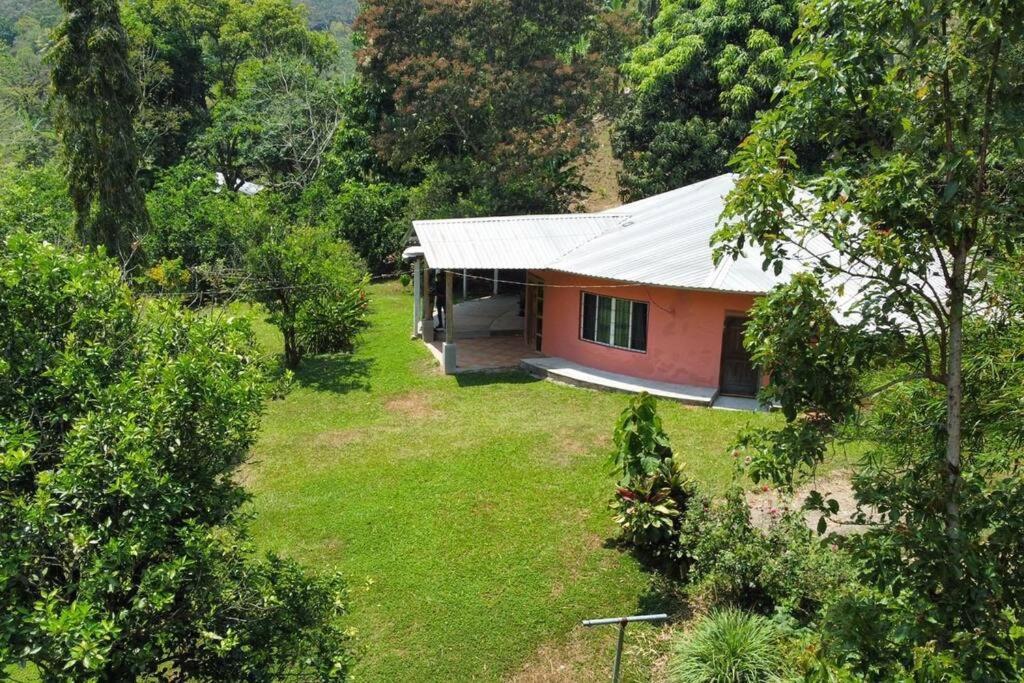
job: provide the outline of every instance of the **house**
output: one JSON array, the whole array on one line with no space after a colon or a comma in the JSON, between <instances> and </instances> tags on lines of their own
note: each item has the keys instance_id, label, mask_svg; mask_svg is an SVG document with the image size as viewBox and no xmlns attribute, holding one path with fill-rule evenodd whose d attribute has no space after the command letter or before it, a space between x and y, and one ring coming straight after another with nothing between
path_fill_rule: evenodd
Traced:
<instances>
[{"instance_id":1,"label":"house","mask_svg":"<svg viewBox=\"0 0 1024 683\"><path fill-rule=\"evenodd\" d=\"M714 263L711 241L736 176L726 174L597 214L547 215L413 221L415 245L406 250L405 257L414 262L416 274L416 334L432 345L448 373L472 367L459 361L459 353L471 353L479 360L480 347L497 349L498 340L483 342L459 334L460 324L481 303L469 301L453 306L455 280L476 277L520 281L525 304L515 336L500 340L502 356L519 353L524 369L575 383L629 390L646 390L693 404L710 405L723 396L753 397L762 381L742 343L744 323L755 299L789 277L802 264L794 262L777 275L763 270L759 253ZM433 271L445 272L449 318L443 343L435 343L431 281Z\"/></svg>"}]
</instances>

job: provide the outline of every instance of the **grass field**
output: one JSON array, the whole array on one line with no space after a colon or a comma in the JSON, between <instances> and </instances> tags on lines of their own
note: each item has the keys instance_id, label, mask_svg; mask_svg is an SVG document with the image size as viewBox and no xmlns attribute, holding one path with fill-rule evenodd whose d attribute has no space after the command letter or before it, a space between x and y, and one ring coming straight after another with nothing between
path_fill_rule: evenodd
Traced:
<instances>
[{"instance_id":1,"label":"grass field","mask_svg":"<svg viewBox=\"0 0 1024 683\"><path fill-rule=\"evenodd\" d=\"M245 481L254 495L255 533L260 544L320 568L340 567L351 583L351 622L361 649L358 678L373 681L497 680L584 680L607 675L613 632L584 633L576 626L582 618L627 614L659 607L649 577L631 557L613 547L615 531L607 506L613 482L608 459L613 424L627 397L541 382L520 373L451 377L441 375L424 347L409 338L411 296L395 284L374 286L373 324L354 357L309 358L297 374L296 388L284 399L270 403ZM661 403L661 413L673 443L695 477L714 489L725 485L732 469L725 448L742 426L777 419L768 415L718 411ZM269 351L281 348L277 331L260 321L256 330ZM649 640L653 635L638 627L630 639Z\"/></svg>"}]
</instances>

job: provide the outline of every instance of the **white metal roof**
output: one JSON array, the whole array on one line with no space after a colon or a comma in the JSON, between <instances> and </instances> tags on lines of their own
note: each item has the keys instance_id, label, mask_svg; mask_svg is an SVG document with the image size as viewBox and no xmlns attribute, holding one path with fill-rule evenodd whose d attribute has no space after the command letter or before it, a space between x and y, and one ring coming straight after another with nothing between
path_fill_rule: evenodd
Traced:
<instances>
[{"instance_id":1,"label":"white metal roof","mask_svg":"<svg viewBox=\"0 0 1024 683\"><path fill-rule=\"evenodd\" d=\"M754 248L737 260L726 258L716 266L713 260L712 236L717 229L725 198L735 184L735 175L725 174L600 213L417 221L413 225L428 264L436 269L487 268L549 269L619 281L677 288L763 294L804 266L797 258L778 276L762 270L760 250Z\"/></svg>"},{"instance_id":2,"label":"white metal roof","mask_svg":"<svg viewBox=\"0 0 1024 683\"><path fill-rule=\"evenodd\" d=\"M624 220L622 216L613 214L568 214L564 215L550 215L431 220L415 220L413 225L428 264L434 269L476 268L540 269L547 268L564 254L592 239L620 228Z\"/></svg>"}]
</instances>

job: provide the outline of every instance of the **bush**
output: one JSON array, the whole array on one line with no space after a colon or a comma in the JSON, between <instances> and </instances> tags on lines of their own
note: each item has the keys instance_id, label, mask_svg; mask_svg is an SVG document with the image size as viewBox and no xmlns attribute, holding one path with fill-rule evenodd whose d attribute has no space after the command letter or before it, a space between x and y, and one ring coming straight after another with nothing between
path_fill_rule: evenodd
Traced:
<instances>
[{"instance_id":1,"label":"bush","mask_svg":"<svg viewBox=\"0 0 1024 683\"><path fill-rule=\"evenodd\" d=\"M780 609L805 622L813 618L832 595L855 578L852 564L841 548L820 538L807 528L802 514L794 511L785 514L765 532L753 526L742 491L737 486L728 493L724 502L716 506L707 500L692 504L680 524L679 545L688 568L689 592L699 602L706 605L727 604L765 613Z\"/></svg>"},{"instance_id":2,"label":"bush","mask_svg":"<svg viewBox=\"0 0 1024 683\"><path fill-rule=\"evenodd\" d=\"M614 434L615 450L611 459L622 476L611 505L624 541L655 559L677 561L682 558L678 541L680 520L696 493L696 484L686 476L681 463L673 457L668 437L657 414L655 399L646 392L632 398L620 416Z\"/></svg>"},{"instance_id":3,"label":"bush","mask_svg":"<svg viewBox=\"0 0 1024 683\"><path fill-rule=\"evenodd\" d=\"M54 243L71 243L75 242L74 231L75 213L69 196L67 184L59 167L55 164L48 164L44 166L23 168L10 165L0 165L0 239L19 228Z\"/></svg>"},{"instance_id":4,"label":"bush","mask_svg":"<svg viewBox=\"0 0 1024 683\"><path fill-rule=\"evenodd\" d=\"M655 559L677 561L681 560L683 556L678 542L680 522L696 492L696 484L684 474L681 464L676 459L669 457L660 463L657 470L652 475L634 477L618 488L611 506L616 515L615 521L621 527L623 540Z\"/></svg>"},{"instance_id":5,"label":"bush","mask_svg":"<svg viewBox=\"0 0 1024 683\"><path fill-rule=\"evenodd\" d=\"M782 628L763 616L745 613L734 608L711 613L699 621L692 632L680 637L674 647L669 669L670 680L676 683L758 683L777 679L786 672L787 664L783 653L784 635Z\"/></svg>"},{"instance_id":6,"label":"bush","mask_svg":"<svg viewBox=\"0 0 1024 683\"><path fill-rule=\"evenodd\" d=\"M45 680L183 680L196 681L345 680L351 661L350 643L340 624L347 598L339 577L311 575L290 559L257 556L247 532L246 494L236 477L256 437L268 380L251 330L245 318L199 314L165 302L140 302L132 296L116 263L85 250L67 251L16 231L0 247L0 449L0 666L35 664Z\"/></svg>"},{"instance_id":7,"label":"bush","mask_svg":"<svg viewBox=\"0 0 1024 683\"><path fill-rule=\"evenodd\" d=\"M296 330L298 343L303 353L311 354L343 352L353 352L357 335L368 326L365 286L368 282L364 280L357 288L337 291L334 298L319 298L305 302L299 309L296 318Z\"/></svg>"}]
</instances>

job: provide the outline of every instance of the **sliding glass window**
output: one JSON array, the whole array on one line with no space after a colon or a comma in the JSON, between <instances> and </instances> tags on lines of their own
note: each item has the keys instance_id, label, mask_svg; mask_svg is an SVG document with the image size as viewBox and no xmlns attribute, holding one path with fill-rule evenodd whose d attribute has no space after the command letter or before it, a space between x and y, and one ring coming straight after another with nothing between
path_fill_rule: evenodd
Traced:
<instances>
[{"instance_id":1,"label":"sliding glass window","mask_svg":"<svg viewBox=\"0 0 1024 683\"><path fill-rule=\"evenodd\" d=\"M647 339L648 303L610 297L584 292L581 299L581 339L596 343L636 351L646 351Z\"/></svg>"}]
</instances>

